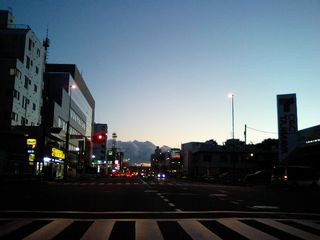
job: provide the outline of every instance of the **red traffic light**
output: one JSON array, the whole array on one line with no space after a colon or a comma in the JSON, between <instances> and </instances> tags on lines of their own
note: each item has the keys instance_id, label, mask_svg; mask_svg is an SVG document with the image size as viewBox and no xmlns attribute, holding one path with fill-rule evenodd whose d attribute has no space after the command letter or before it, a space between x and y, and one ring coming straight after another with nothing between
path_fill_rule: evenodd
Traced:
<instances>
[{"instance_id":1,"label":"red traffic light","mask_svg":"<svg viewBox=\"0 0 320 240\"><path fill-rule=\"evenodd\" d=\"M101 134L98 134L94 135L92 139L93 139L93 142L101 142L105 141L106 137L105 135Z\"/></svg>"}]
</instances>

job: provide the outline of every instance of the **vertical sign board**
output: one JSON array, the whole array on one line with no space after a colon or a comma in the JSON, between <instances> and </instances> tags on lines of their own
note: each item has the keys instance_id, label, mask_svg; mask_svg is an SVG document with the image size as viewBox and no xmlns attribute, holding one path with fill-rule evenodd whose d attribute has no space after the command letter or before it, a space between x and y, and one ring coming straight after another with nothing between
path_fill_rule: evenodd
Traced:
<instances>
[{"instance_id":1,"label":"vertical sign board","mask_svg":"<svg viewBox=\"0 0 320 240\"><path fill-rule=\"evenodd\" d=\"M279 148L279 159L280 163L284 161L288 156L291 151L296 147L297 129L298 129L297 122L297 111L296 98L296 94L285 94L283 95L277 95L278 122L278 126Z\"/></svg>"}]
</instances>

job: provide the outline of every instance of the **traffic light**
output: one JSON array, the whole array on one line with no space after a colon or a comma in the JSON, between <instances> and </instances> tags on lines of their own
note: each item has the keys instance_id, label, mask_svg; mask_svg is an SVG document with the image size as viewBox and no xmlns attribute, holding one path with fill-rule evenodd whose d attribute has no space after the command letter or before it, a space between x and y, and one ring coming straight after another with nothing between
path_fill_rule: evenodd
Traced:
<instances>
[{"instance_id":1,"label":"traffic light","mask_svg":"<svg viewBox=\"0 0 320 240\"><path fill-rule=\"evenodd\" d=\"M93 138L92 137L94 143L98 143L105 142L106 138L106 135L104 134L99 134L101 133L94 135Z\"/></svg>"}]
</instances>

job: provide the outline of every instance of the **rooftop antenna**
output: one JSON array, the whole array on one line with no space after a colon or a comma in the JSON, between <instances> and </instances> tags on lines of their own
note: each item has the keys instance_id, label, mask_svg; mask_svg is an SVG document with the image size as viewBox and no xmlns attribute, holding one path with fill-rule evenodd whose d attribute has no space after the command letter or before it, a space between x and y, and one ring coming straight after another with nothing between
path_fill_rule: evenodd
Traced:
<instances>
[{"instance_id":1,"label":"rooftop antenna","mask_svg":"<svg viewBox=\"0 0 320 240\"><path fill-rule=\"evenodd\" d=\"M47 25L46 33L46 37L44 41L43 42L43 46L45 49L45 62L47 62L48 53L48 49L50 45L50 41L48 37L48 27Z\"/></svg>"},{"instance_id":2,"label":"rooftop antenna","mask_svg":"<svg viewBox=\"0 0 320 240\"><path fill-rule=\"evenodd\" d=\"M112 143L112 148L116 148L116 142L117 134L114 132L112 135L112 140L113 138Z\"/></svg>"}]
</instances>

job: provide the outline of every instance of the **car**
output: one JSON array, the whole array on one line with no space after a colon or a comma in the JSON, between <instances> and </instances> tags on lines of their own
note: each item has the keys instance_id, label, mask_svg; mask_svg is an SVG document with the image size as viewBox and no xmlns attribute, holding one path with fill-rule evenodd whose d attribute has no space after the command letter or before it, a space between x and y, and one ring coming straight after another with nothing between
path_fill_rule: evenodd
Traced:
<instances>
[{"instance_id":1,"label":"car","mask_svg":"<svg viewBox=\"0 0 320 240\"><path fill-rule=\"evenodd\" d=\"M271 178L271 184L274 185L289 186L298 187L315 186L319 186L320 182L319 177L319 173L313 168L309 166L292 166L288 165L290 166L277 166L273 168Z\"/></svg>"},{"instance_id":2,"label":"car","mask_svg":"<svg viewBox=\"0 0 320 240\"><path fill-rule=\"evenodd\" d=\"M271 180L271 171L267 170L260 170L250 174L246 175L244 178L244 182L247 184L269 184Z\"/></svg>"},{"instance_id":3,"label":"car","mask_svg":"<svg viewBox=\"0 0 320 240\"><path fill-rule=\"evenodd\" d=\"M163 179L161 180L166 179L166 174L164 173L158 173L157 175L157 179Z\"/></svg>"}]
</instances>

